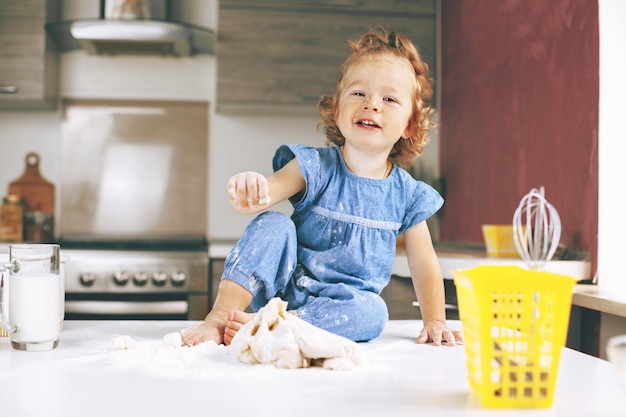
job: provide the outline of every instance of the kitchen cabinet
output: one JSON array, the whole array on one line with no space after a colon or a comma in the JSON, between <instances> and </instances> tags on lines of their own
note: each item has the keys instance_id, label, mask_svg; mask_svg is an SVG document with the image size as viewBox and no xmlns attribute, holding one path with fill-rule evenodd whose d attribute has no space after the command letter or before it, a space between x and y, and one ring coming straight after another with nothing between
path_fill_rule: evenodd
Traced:
<instances>
[{"instance_id":1,"label":"kitchen cabinet","mask_svg":"<svg viewBox=\"0 0 626 417\"><path fill-rule=\"evenodd\" d=\"M47 39L45 29L45 23L56 18L59 9L57 0L1 0L0 9L0 109L50 109L56 107L56 91L58 66L57 59L57 54Z\"/></svg>"},{"instance_id":2,"label":"kitchen cabinet","mask_svg":"<svg viewBox=\"0 0 626 417\"><path fill-rule=\"evenodd\" d=\"M225 259L219 258L210 258L209 265L209 288L210 306L213 306L219 285L224 269Z\"/></svg>"},{"instance_id":3,"label":"kitchen cabinet","mask_svg":"<svg viewBox=\"0 0 626 417\"><path fill-rule=\"evenodd\" d=\"M324 1L302 0L263 1L251 0L220 0L219 8L217 51L217 112L224 112L242 110L270 111L297 110L314 111L320 96L331 93L338 78L341 64L349 52L348 39L355 39L368 30L377 26L386 26L408 36L418 46L423 57L431 68L431 77L435 76L435 66L436 0L397 0L381 2L374 0L328 0Z\"/></svg>"},{"instance_id":4,"label":"kitchen cabinet","mask_svg":"<svg viewBox=\"0 0 626 417\"><path fill-rule=\"evenodd\" d=\"M390 320L422 320L421 312L417 303L415 293L411 278L407 277L392 275L389 284L381 291L381 296L387 304ZM459 318L456 290L453 279L444 279L446 314L447 320L458 320Z\"/></svg>"},{"instance_id":5,"label":"kitchen cabinet","mask_svg":"<svg viewBox=\"0 0 626 417\"><path fill-rule=\"evenodd\" d=\"M581 284L576 286L572 298L572 309L570 319L570 326L568 334L568 342L567 346L580 351L603 359L607 359L606 348L609 339L614 336L626 334L626 301L621 294L610 292L596 285Z\"/></svg>"}]
</instances>

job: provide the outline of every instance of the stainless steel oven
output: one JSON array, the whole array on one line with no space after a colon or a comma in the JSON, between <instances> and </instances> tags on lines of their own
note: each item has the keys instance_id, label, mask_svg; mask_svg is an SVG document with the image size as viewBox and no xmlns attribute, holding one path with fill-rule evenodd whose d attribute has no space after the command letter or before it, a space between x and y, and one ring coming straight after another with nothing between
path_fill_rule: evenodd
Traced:
<instances>
[{"instance_id":1,"label":"stainless steel oven","mask_svg":"<svg viewBox=\"0 0 626 417\"><path fill-rule=\"evenodd\" d=\"M61 154L59 240L62 253L68 257L65 268L65 319L203 319L210 308L207 232L208 180L208 104L199 102L130 101L117 100L64 100L61 130Z\"/></svg>"},{"instance_id":2,"label":"stainless steel oven","mask_svg":"<svg viewBox=\"0 0 626 417\"><path fill-rule=\"evenodd\" d=\"M133 247L129 242L124 242L124 249L115 248L108 242L95 248L91 245L77 245L77 241L69 241L61 240L62 253L68 258L65 267L65 319L147 319L200 320L205 317L210 307L209 272L209 262L206 242L185 240L185 243L177 242L178 248L169 240L154 248L144 244Z\"/></svg>"}]
</instances>

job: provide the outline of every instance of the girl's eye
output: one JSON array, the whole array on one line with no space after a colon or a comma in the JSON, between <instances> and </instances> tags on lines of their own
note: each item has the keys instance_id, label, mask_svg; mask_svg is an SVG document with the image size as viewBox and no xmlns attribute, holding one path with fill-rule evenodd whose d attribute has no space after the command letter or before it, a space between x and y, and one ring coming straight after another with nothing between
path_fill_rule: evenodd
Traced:
<instances>
[{"instance_id":1,"label":"girl's eye","mask_svg":"<svg viewBox=\"0 0 626 417\"><path fill-rule=\"evenodd\" d=\"M382 100L389 102L395 102L396 100L394 98L390 97L386 97Z\"/></svg>"},{"instance_id":2,"label":"girl's eye","mask_svg":"<svg viewBox=\"0 0 626 417\"><path fill-rule=\"evenodd\" d=\"M360 92L356 91L358 92L354 92L353 95L360 97L363 97L364 95L364 93Z\"/></svg>"}]
</instances>

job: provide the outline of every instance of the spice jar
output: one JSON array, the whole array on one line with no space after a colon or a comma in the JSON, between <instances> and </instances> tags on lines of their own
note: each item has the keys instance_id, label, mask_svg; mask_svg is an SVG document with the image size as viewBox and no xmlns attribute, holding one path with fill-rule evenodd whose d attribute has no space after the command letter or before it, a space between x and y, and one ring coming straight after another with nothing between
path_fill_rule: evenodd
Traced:
<instances>
[{"instance_id":1,"label":"spice jar","mask_svg":"<svg viewBox=\"0 0 626 417\"><path fill-rule=\"evenodd\" d=\"M51 214L38 211L31 212L31 211L24 212L23 221L23 231L24 241L30 243L52 242L54 238L54 220Z\"/></svg>"},{"instance_id":2,"label":"spice jar","mask_svg":"<svg viewBox=\"0 0 626 417\"><path fill-rule=\"evenodd\" d=\"M0 209L0 240L7 242L23 242L23 224L24 214L26 210L26 203L19 195L11 194L4 197L2 205Z\"/></svg>"}]
</instances>

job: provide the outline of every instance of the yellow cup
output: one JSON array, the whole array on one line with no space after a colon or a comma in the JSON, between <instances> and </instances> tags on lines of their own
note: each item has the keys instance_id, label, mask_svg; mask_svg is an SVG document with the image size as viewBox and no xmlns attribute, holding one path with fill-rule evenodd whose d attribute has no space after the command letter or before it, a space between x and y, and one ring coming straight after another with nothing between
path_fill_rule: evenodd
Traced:
<instances>
[{"instance_id":1,"label":"yellow cup","mask_svg":"<svg viewBox=\"0 0 626 417\"><path fill-rule=\"evenodd\" d=\"M482 226L483 236L487 254L490 257L507 258L519 258L520 256L515 246L513 238L513 229L512 225L498 224L487 224Z\"/></svg>"}]
</instances>

